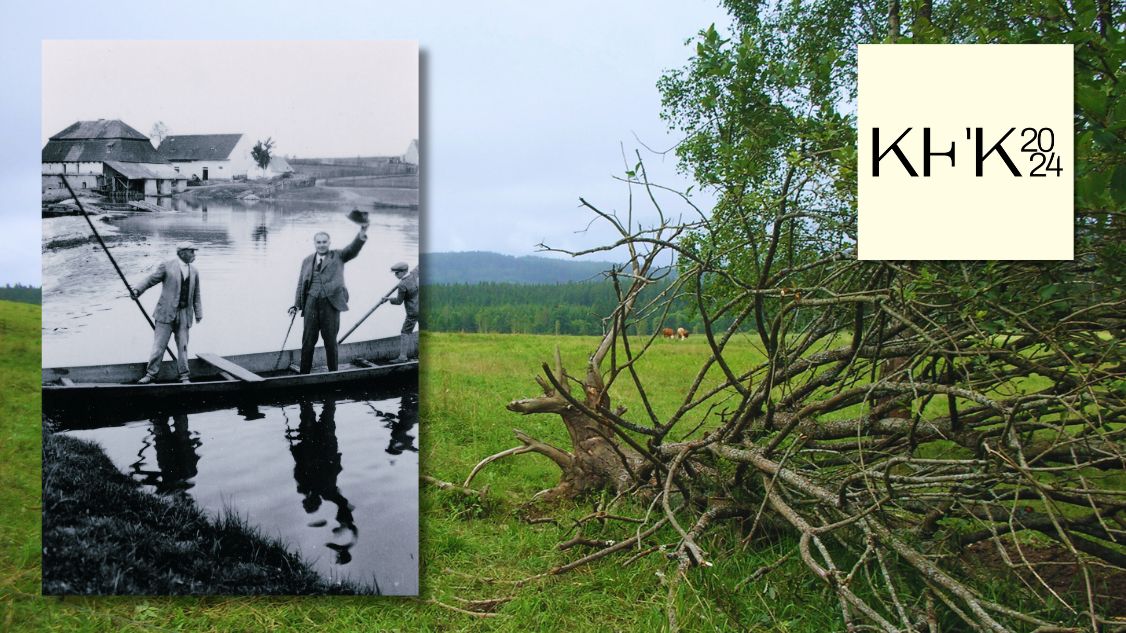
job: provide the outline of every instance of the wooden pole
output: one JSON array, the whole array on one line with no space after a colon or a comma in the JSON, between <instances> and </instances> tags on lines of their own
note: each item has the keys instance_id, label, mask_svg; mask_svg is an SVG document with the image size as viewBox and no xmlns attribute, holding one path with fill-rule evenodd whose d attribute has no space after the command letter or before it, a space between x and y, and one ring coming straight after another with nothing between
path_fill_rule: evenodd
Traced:
<instances>
[{"instance_id":1,"label":"wooden pole","mask_svg":"<svg viewBox=\"0 0 1126 633\"><path fill-rule=\"evenodd\" d=\"M75 201L101 247L106 254L118 275L126 287L129 295L143 315L151 328L155 329L154 323L136 296L134 296L133 290L93 223L81 202L70 185L65 175L61 176L64 185ZM173 361L177 360L171 349L166 346L166 351L171 357Z\"/></svg>"},{"instance_id":2,"label":"wooden pole","mask_svg":"<svg viewBox=\"0 0 1126 633\"><path fill-rule=\"evenodd\" d=\"M382 297L380 301L372 308L350 329L338 340L338 344L343 343L345 339L359 327L375 310L388 301L391 295L398 289L398 285L396 285Z\"/></svg>"}]
</instances>

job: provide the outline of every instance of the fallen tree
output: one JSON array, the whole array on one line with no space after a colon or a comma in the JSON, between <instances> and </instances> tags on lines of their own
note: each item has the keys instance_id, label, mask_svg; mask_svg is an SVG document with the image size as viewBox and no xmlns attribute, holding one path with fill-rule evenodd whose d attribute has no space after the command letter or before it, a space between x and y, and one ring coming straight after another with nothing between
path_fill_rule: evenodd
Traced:
<instances>
[{"instance_id":1,"label":"fallen tree","mask_svg":"<svg viewBox=\"0 0 1126 633\"><path fill-rule=\"evenodd\" d=\"M1078 191L1075 260L1068 262L862 262L855 259L854 128L827 96L849 85L847 54L810 71L809 51L880 38L864 30L891 28L835 2L815 2L771 12L731 2L740 36L723 40L713 28L702 34L691 67L662 79L667 117L687 135L678 152L701 185L714 189L718 202L707 214L691 207L689 220L667 218L640 160L624 179L655 207L656 221L646 229L635 224L632 205L623 216L582 203L619 234L611 244L570 255L627 251L628 264L606 273L618 289L619 305L605 321L605 335L585 366L570 374L557 356L537 380L543 394L509 403L513 413L557 415L569 433L570 447L554 446L517 430L518 446L481 460L463 485L496 460L530 452L548 457L561 469L561 479L538 497L549 500L604 490L614 494L592 517L614 516L626 525L622 539L595 545L596 552L547 573L556 574L603 557L667 552L674 563L669 596L691 570L738 551L709 551L708 534L735 526L749 538L769 529L796 534L794 555L835 594L848 630L937 631L943 622L978 631L1101 629L1116 622L1099 599L1095 579L1107 569L1126 569L1126 494L1120 473L1126 468L1126 364L1120 344L1126 325L1122 200L1101 189ZM651 404L641 363L659 334L639 332L634 324L660 322L673 297L692 299L699 311L710 352L673 412L659 414ZM989 600L959 562L967 547L985 542L1006 562L998 572L1042 599L1043 610L1020 610ZM1050 538L1082 579L1080 592L1060 593L1026 554L1040 536ZM1077 172L1087 179L1107 175L1124 134L1081 108L1082 127L1104 131L1112 139L1077 160ZM1076 80L1100 86L1121 62L1119 49L1096 45L1076 50L1089 72ZM676 261L677 281L658 299L639 303L641 291L666 275L668 261ZM615 384L629 381L639 396L635 412L612 405ZM1070 33L1044 16L1029 19L1046 42ZM749 367L734 362L732 350L754 344L765 360ZM1001 30L1013 16L988 17L967 3L962 9ZM936 36L928 2L926 21L916 22L916 39ZM951 24L945 41L974 41L965 25ZM1116 29L1108 4L1092 30ZM678 535L674 543L655 542L665 525ZM669 628L679 627L670 599ZM661 509L628 513L625 507Z\"/></svg>"}]
</instances>

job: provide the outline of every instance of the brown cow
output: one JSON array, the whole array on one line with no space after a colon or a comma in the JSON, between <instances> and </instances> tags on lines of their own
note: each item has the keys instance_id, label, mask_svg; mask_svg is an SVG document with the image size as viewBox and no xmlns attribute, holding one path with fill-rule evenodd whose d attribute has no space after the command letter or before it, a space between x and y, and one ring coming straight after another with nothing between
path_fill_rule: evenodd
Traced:
<instances>
[{"instance_id":1,"label":"brown cow","mask_svg":"<svg viewBox=\"0 0 1126 633\"><path fill-rule=\"evenodd\" d=\"M673 339L675 333L672 328L663 328L662 333L663 337L667 339Z\"/></svg>"},{"instance_id":2,"label":"brown cow","mask_svg":"<svg viewBox=\"0 0 1126 633\"><path fill-rule=\"evenodd\" d=\"M676 333L678 339L683 340L688 338L689 334L688 330L682 327L678 327Z\"/></svg>"}]
</instances>

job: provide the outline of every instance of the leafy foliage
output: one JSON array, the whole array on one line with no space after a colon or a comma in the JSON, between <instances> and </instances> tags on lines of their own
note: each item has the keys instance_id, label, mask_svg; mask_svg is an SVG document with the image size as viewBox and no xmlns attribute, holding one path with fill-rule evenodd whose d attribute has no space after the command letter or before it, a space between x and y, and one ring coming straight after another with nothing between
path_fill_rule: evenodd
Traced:
<instances>
[{"instance_id":1,"label":"leafy foliage","mask_svg":"<svg viewBox=\"0 0 1126 633\"><path fill-rule=\"evenodd\" d=\"M269 166L272 156L271 152L274 146L274 142L272 141L272 137L268 137L265 141L259 140L251 150L251 156L259 168L265 169Z\"/></svg>"}]
</instances>

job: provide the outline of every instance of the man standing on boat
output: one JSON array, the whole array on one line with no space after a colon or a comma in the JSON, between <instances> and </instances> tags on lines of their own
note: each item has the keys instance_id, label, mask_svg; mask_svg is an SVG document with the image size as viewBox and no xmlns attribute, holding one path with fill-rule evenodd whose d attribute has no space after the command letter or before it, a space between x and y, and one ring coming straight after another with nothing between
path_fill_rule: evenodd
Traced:
<instances>
[{"instance_id":1,"label":"man standing on boat","mask_svg":"<svg viewBox=\"0 0 1126 633\"><path fill-rule=\"evenodd\" d=\"M303 260L299 276L294 304L288 310L291 316L300 311L303 317L303 330L300 373L306 374L311 373L313 354L318 338L323 340L328 371L338 370L337 355L337 335L339 330L340 312L347 310L348 292L344 284L343 272L344 264L357 256L367 239L368 223L365 218L356 237L347 247L337 250L330 250L330 236L324 232L318 232L314 237L315 252Z\"/></svg>"},{"instance_id":2,"label":"man standing on boat","mask_svg":"<svg viewBox=\"0 0 1126 633\"><path fill-rule=\"evenodd\" d=\"M392 266L391 270L400 281L397 287L396 297L389 299L390 303L397 305L404 305L406 316L401 330L400 343L400 353L394 362L405 362L409 360L410 338L418 319L419 305L419 285L417 268L412 272L408 272L409 266L404 262L398 262Z\"/></svg>"},{"instance_id":3,"label":"man standing on boat","mask_svg":"<svg viewBox=\"0 0 1126 633\"><path fill-rule=\"evenodd\" d=\"M192 243L184 241L176 244L177 258L162 262L154 272L132 289L133 298L137 298L148 289L162 283L162 290L153 317L155 323L153 344L145 374L137 383L144 384L152 383L159 371L161 360L170 337L174 332L177 345L177 368L181 382L190 382L187 355L189 332L193 319L197 324L203 320L198 271L192 264L196 254L196 248Z\"/></svg>"}]
</instances>

